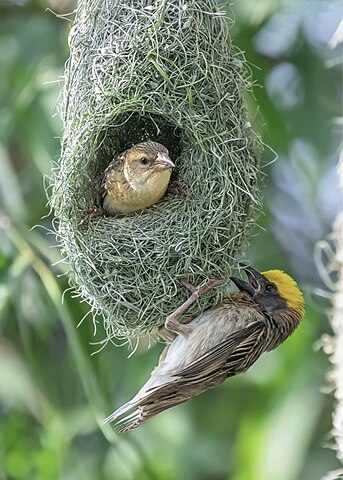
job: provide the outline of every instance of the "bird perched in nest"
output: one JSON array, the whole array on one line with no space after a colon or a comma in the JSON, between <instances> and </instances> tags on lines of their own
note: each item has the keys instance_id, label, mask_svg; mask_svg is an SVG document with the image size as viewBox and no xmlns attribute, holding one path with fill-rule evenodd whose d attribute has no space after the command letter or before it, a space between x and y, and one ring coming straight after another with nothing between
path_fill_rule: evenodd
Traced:
<instances>
[{"instance_id":1,"label":"bird perched in nest","mask_svg":"<svg viewBox=\"0 0 343 480\"><path fill-rule=\"evenodd\" d=\"M96 207L87 210L87 216L79 223L83 224L86 220L103 215L108 215L125 214L146 208L158 202L165 195L170 179L172 170L175 166L169 156L168 150L162 145L156 142L149 141L135 145L115 157L107 167L100 179L99 184L100 208Z\"/></svg>"},{"instance_id":2,"label":"bird perched in nest","mask_svg":"<svg viewBox=\"0 0 343 480\"><path fill-rule=\"evenodd\" d=\"M250 267L244 267L249 281L234 277L230 278L238 288L239 292L232 293L225 298L223 302L204 312L188 324L182 324L177 320L197 298L211 288L223 282L223 280L211 280L197 290L187 282L183 281L184 285L192 291L190 298L172 314L168 317L162 330L162 336L170 342L162 353L158 364L153 371L150 378L133 399L111 414L103 423L109 423L126 414L116 425L117 430L123 432L137 427L155 415L169 408L182 403L199 394L221 383L227 378L246 371L263 353L274 349L288 338L298 326L304 315L304 301L303 296L295 281L287 274L279 270L271 270L261 273Z\"/></svg>"}]
</instances>

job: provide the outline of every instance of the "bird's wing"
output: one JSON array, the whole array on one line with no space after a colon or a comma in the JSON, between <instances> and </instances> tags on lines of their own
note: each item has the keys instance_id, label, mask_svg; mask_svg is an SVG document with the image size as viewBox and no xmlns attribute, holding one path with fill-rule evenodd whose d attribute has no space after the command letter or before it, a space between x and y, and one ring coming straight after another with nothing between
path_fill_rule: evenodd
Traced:
<instances>
[{"instance_id":1,"label":"bird's wing","mask_svg":"<svg viewBox=\"0 0 343 480\"><path fill-rule=\"evenodd\" d=\"M144 391L107 418L106 422L116 420L125 413L128 414L116 423L116 429L121 432L128 431L137 427L158 413L181 403L220 383L226 378L237 374L248 369L266 349L268 328L264 322L258 321L230 335L223 341L196 359L186 367L170 376L168 381Z\"/></svg>"},{"instance_id":2,"label":"bird's wing","mask_svg":"<svg viewBox=\"0 0 343 480\"><path fill-rule=\"evenodd\" d=\"M224 378L237 374L248 369L259 357L266 349L267 328L265 323L261 321L257 321L247 327L232 334L223 341L199 357L179 372L177 377L183 382L199 382L210 378L224 375Z\"/></svg>"},{"instance_id":3,"label":"bird's wing","mask_svg":"<svg viewBox=\"0 0 343 480\"><path fill-rule=\"evenodd\" d=\"M253 323L247 327L232 334L223 341L202 355L182 369L169 377L169 381L146 389L143 396L140 397L136 405L147 406L156 402L167 403L164 409L187 400L184 395L183 387L188 386L192 392L196 395L221 382L227 377L235 375L248 369L259 357L266 349L267 329L264 322L259 321ZM189 398L195 395L188 395Z\"/></svg>"},{"instance_id":4,"label":"bird's wing","mask_svg":"<svg viewBox=\"0 0 343 480\"><path fill-rule=\"evenodd\" d=\"M116 155L113 160L109 164L98 180L100 195L100 203L102 203L107 193L106 183L110 175L113 181L115 180L115 176L118 176L119 181L122 177L123 168L124 162L124 154Z\"/></svg>"}]
</instances>

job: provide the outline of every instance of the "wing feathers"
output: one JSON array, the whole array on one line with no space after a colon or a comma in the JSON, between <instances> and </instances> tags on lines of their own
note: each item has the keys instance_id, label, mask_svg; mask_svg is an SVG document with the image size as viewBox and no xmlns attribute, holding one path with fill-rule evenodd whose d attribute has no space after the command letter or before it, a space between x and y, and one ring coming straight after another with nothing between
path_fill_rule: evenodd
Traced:
<instances>
[{"instance_id":1,"label":"wing feathers","mask_svg":"<svg viewBox=\"0 0 343 480\"><path fill-rule=\"evenodd\" d=\"M103 422L107 423L117 419L125 413L135 409L116 424L116 429L121 432L128 431L139 426L153 416L169 408L177 405L222 382L226 378L246 370L254 363L265 350L267 334L267 328L265 323L258 321L241 330L232 334L225 340L208 351L195 360L186 367L170 376L170 380L144 391L145 386L136 397L121 407ZM154 372L146 387L154 379Z\"/></svg>"},{"instance_id":2,"label":"wing feathers","mask_svg":"<svg viewBox=\"0 0 343 480\"><path fill-rule=\"evenodd\" d=\"M207 374L218 369L218 368L238 372L237 370L242 371L240 368L242 361L249 364L249 358L256 349L257 345L262 345L266 334L266 328L264 322L254 322L253 324L231 335L225 340L195 360L180 372L178 376L183 378L187 378L199 375Z\"/></svg>"}]
</instances>

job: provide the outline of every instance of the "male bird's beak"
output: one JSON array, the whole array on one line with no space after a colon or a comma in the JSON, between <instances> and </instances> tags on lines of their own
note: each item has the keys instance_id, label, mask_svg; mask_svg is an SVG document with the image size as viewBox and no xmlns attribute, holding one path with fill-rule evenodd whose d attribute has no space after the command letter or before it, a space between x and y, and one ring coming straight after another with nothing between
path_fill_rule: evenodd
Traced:
<instances>
[{"instance_id":1,"label":"male bird's beak","mask_svg":"<svg viewBox=\"0 0 343 480\"><path fill-rule=\"evenodd\" d=\"M265 282L265 279L261 273L251 267L243 266L244 270L247 275L249 282L247 282L239 278L235 277L229 277L235 284L240 291L244 291L251 295L255 295L253 294L260 289L262 282Z\"/></svg>"},{"instance_id":2,"label":"male bird's beak","mask_svg":"<svg viewBox=\"0 0 343 480\"><path fill-rule=\"evenodd\" d=\"M154 165L158 170L163 170L170 169L175 167L175 165L170 158L166 153L158 152L157 156L155 160Z\"/></svg>"}]
</instances>

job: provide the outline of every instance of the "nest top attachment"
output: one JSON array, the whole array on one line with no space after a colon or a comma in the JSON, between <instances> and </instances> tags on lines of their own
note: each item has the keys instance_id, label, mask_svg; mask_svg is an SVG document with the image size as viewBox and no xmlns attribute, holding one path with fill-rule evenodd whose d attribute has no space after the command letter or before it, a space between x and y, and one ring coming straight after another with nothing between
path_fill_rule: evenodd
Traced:
<instances>
[{"instance_id":1,"label":"nest top attachment","mask_svg":"<svg viewBox=\"0 0 343 480\"><path fill-rule=\"evenodd\" d=\"M183 277L197 286L212 277L228 277L259 205L256 183L258 175L258 160L261 143L250 127L242 98L245 88L249 87L243 57L231 47L227 29L227 20L213 0L188 1L104 0L80 0L70 36L70 58L66 66L64 87L60 99L60 112L64 125L60 163L54 170L52 203L58 223L57 231L63 254L70 264L70 279L78 294L90 304L94 320L102 314L107 339L118 337L132 338L164 323L165 317L183 302L188 294L178 281ZM176 167L171 178L185 185L186 195L167 194L159 203L139 212L94 220L79 227L85 209L94 205L97 197L96 180L115 155L136 144L150 139L166 146ZM192 307L191 314L199 313L219 299L224 290L216 288Z\"/></svg>"}]
</instances>

